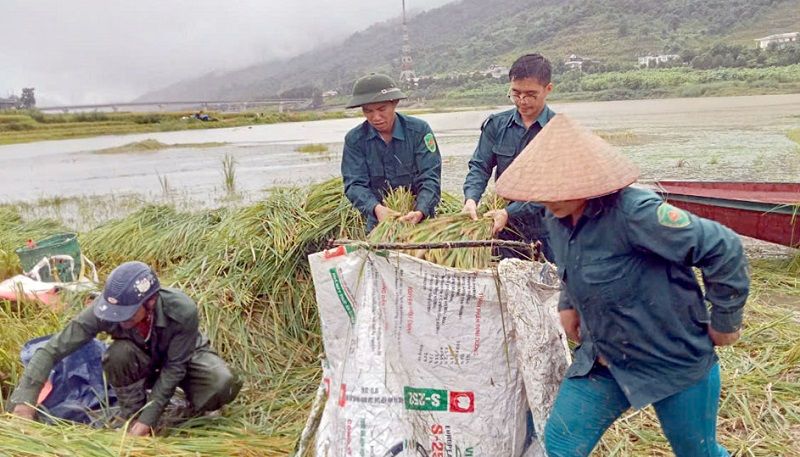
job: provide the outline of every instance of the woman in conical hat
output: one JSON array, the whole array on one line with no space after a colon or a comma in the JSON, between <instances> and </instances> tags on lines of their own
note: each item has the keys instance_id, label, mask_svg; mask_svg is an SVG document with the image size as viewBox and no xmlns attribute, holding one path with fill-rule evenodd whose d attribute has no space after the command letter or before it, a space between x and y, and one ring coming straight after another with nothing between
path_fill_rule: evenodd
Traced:
<instances>
[{"instance_id":1,"label":"woman in conical hat","mask_svg":"<svg viewBox=\"0 0 800 457\"><path fill-rule=\"evenodd\" d=\"M555 116L497 181L497 195L514 200L541 202L547 209L545 222L563 286L558 307L567 336L579 343L546 426L545 442L549 457L588 456L607 428L629 407L640 408L652 404L676 456L729 456L728 452L716 442L716 419L720 393L720 372L714 346L733 344L738 339L749 283L746 261L739 237L726 227L671 206L649 190L629 186L639 177L638 167L603 140L561 113ZM698 267L703 273L705 296L691 268ZM710 313L705 301L711 302Z\"/></svg>"}]
</instances>

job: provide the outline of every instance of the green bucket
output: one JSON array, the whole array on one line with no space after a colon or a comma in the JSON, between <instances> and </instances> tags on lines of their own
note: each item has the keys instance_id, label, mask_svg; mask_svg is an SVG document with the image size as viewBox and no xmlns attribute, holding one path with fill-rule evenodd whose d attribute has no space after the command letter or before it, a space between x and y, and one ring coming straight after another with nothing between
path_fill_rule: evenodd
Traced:
<instances>
[{"instance_id":1,"label":"green bucket","mask_svg":"<svg viewBox=\"0 0 800 457\"><path fill-rule=\"evenodd\" d=\"M79 279L82 264L80 248L75 233L60 233L45 238L36 242L34 246L24 246L15 250L24 272L30 272L44 258L48 259L47 265L37 270L43 282L73 282Z\"/></svg>"}]
</instances>

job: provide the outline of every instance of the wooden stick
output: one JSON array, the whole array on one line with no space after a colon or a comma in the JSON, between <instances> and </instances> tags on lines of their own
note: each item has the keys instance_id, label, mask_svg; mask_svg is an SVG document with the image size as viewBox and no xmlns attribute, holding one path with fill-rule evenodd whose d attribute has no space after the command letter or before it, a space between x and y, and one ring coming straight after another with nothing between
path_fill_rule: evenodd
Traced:
<instances>
[{"instance_id":1,"label":"wooden stick","mask_svg":"<svg viewBox=\"0 0 800 457\"><path fill-rule=\"evenodd\" d=\"M339 239L330 241L331 246L338 246L354 244L374 249L387 250L437 249L451 249L466 248L489 247L505 247L522 249L527 250L531 253L532 258L538 258L540 243L538 242L530 244L522 242L505 240L466 240L419 243L398 243L394 242L372 243L363 241L344 239Z\"/></svg>"}]
</instances>

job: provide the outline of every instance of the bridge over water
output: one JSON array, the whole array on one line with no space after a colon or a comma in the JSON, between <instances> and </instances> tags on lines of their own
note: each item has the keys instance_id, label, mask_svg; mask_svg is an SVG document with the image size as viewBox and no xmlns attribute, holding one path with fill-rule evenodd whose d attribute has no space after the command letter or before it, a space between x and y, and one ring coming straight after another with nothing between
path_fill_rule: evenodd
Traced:
<instances>
[{"instance_id":1,"label":"bridge over water","mask_svg":"<svg viewBox=\"0 0 800 457\"><path fill-rule=\"evenodd\" d=\"M239 100L209 100L173 101L126 102L52 106L36 107L40 112L60 112L67 113L71 111L109 111L116 112L120 110L137 111L165 111L208 110L228 112L236 112L264 106L278 106L278 110L289 109L295 109L310 105L311 99L300 99L267 99L243 101Z\"/></svg>"}]
</instances>

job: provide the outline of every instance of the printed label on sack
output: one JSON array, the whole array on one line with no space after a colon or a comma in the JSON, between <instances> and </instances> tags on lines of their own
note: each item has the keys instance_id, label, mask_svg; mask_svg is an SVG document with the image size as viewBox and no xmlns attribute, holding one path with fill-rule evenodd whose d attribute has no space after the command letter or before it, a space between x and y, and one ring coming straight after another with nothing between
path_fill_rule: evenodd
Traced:
<instances>
[{"instance_id":1,"label":"printed label on sack","mask_svg":"<svg viewBox=\"0 0 800 457\"><path fill-rule=\"evenodd\" d=\"M344 286L340 278L340 274L336 268L331 268L329 271L333 280L334 287L338 297L350 320L351 324L355 324L355 314L350 293Z\"/></svg>"},{"instance_id":2,"label":"printed label on sack","mask_svg":"<svg viewBox=\"0 0 800 457\"><path fill-rule=\"evenodd\" d=\"M356 246L348 245L343 245L335 248L323 251L323 258L326 260L332 259L337 257L344 256L357 250L358 249Z\"/></svg>"},{"instance_id":3,"label":"printed label on sack","mask_svg":"<svg viewBox=\"0 0 800 457\"><path fill-rule=\"evenodd\" d=\"M405 386L404 391L405 407L407 410L428 411L448 411L448 392L444 390L424 388L417 388Z\"/></svg>"}]
</instances>

